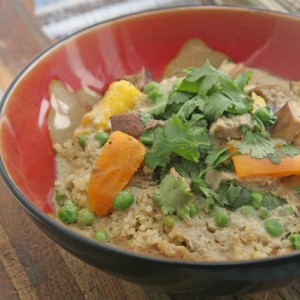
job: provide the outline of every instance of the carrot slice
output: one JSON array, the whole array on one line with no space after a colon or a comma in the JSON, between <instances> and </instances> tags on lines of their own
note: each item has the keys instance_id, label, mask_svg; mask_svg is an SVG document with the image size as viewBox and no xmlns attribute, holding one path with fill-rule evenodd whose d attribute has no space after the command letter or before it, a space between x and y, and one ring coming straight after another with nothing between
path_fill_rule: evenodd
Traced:
<instances>
[{"instance_id":1,"label":"carrot slice","mask_svg":"<svg viewBox=\"0 0 300 300\"><path fill-rule=\"evenodd\" d=\"M103 148L97 160L91 175L88 188L88 199L91 209L94 210L97 215L104 216L112 209L113 200L117 193L123 189L129 181L132 176L137 170L143 161L145 152L145 146L131 136L119 131L113 132Z\"/></svg>"},{"instance_id":2,"label":"carrot slice","mask_svg":"<svg viewBox=\"0 0 300 300\"><path fill-rule=\"evenodd\" d=\"M253 177L264 176L279 177L300 174L300 154L292 157L288 156L281 158L281 163L277 164L272 163L268 158L258 159L252 157L248 155L242 154L236 154L232 156L232 157L237 175L240 177ZM230 147L229 150L230 153L236 152L236 149L234 147Z\"/></svg>"}]
</instances>

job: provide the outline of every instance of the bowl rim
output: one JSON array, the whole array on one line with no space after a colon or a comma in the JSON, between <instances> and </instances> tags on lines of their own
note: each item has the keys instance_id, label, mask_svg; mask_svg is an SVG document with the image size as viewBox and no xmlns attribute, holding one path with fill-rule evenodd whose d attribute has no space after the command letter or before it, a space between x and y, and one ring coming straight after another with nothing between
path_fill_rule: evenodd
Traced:
<instances>
[{"instance_id":1,"label":"bowl rim","mask_svg":"<svg viewBox=\"0 0 300 300\"><path fill-rule=\"evenodd\" d=\"M68 236L84 245L102 251L111 252L116 255L120 255L150 263L156 263L186 268L218 268L247 267L255 267L262 264L272 264L275 262L293 262L297 259L300 259L300 252L297 251L282 255L263 258L242 260L226 261L189 261L181 259L177 259L158 257L134 252L115 247L108 244L103 244L76 232L57 220L53 218L38 208L20 191L11 178L5 166L0 148L0 174L9 190L20 205L34 218L64 235ZM42 51L31 59L22 70L18 73L5 92L0 103L0 132L5 106L13 90L26 73L43 58L50 54L52 50L61 46L65 43L86 33L91 30L95 30L99 27L106 26L115 21L125 21L128 19L156 13L169 13L187 9L192 10L217 10L235 11L259 13L277 18L290 18L300 23L300 16L292 13L272 11L266 9L258 8L235 6L228 6L220 5L216 6L210 5L176 5L174 6L149 9L122 15L99 22L81 29L57 41Z\"/></svg>"}]
</instances>

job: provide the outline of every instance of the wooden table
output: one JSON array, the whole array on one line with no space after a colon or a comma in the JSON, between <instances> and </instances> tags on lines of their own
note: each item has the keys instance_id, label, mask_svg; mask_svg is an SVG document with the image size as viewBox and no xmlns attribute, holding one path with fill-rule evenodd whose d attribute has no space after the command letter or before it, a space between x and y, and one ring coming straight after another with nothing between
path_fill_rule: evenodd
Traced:
<instances>
[{"instance_id":1,"label":"wooden table","mask_svg":"<svg viewBox=\"0 0 300 300\"><path fill-rule=\"evenodd\" d=\"M0 299L101 299L188 299L184 297L176 297L168 295L150 288L146 288L114 278L84 263L66 252L52 241L39 230L13 198L1 179L0 187ZM43 35L30 9L33 5L27 0L0 0L0 89L5 90L15 76L28 61L41 50L53 42ZM212 297L208 299L266 299L273 300L280 299L293 300L300 299L300 281L299 284L282 289L242 296Z\"/></svg>"}]
</instances>

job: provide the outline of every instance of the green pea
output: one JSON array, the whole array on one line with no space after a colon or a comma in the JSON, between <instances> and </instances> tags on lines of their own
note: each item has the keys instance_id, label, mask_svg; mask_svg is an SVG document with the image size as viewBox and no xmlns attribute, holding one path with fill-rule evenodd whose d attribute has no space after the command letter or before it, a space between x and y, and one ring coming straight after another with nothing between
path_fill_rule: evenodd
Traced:
<instances>
[{"instance_id":1,"label":"green pea","mask_svg":"<svg viewBox=\"0 0 300 300\"><path fill-rule=\"evenodd\" d=\"M164 216L163 221L165 225L171 228L173 228L175 224L179 223L180 222L179 218L175 217L177 216L172 216L168 215L166 216Z\"/></svg>"},{"instance_id":2,"label":"green pea","mask_svg":"<svg viewBox=\"0 0 300 300\"><path fill-rule=\"evenodd\" d=\"M196 216L197 214L198 216L199 211L198 207L193 203L192 202L189 206L189 216L192 218Z\"/></svg>"},{"instance_id":3,"label":"green pea","mask_svg":"<svg viewBox=\"0 0 300 300\"><path fill-rule=\"evenodd\" d=\"M147 146L149 146L153 145L154 137L154 130L147 130L143 132L140 138L141 143L142 143Z\"/></svg>"},{"instance_id":4,"label":"green pea","mask_svg":"<svg viewBox=\"0 0 300 300\"><path fill-rule=\"evenodd\" d=\"M109 236L106 230L102 228L97 230L96 230L93 235L93 238L98 241L105 243L108 242L109 238Z\"/></svg>"},{"instance_id":5,"label":"green pea","mask_svg":"<svg viewBox=\"0 0 300 300\"><path fill-rule=\"evenodd\" d=\"M266 208L265 207L261 207L259 211L259 217L263 220L267 219L270 215L270 211Z\"/></svg>"},{"instance_id":6,"label":"green pea","mask_svg":"<svg viewBox=\"0 0 300 300\"><path fill-rule=\"evenodd\" d=\"M283 234L284 230L284 227L278 220L274 219L268 219L270 220L266 220L264 223L265 228L269 235L273 237L277 237Z\"/></svg>"},{"instance_id":7,"label":"green pea","mask_svg":"<svg viewBox=\"0 0 300 300\"><path fill-rule=\"evenodd\" d=\"M82 135L78 137L78 142L82 149L85 149L86 145L87 137L83 135Z\"/></svg>"},{"instance_id":8,"label":"green pea","mask_svg":"<svg viewBox=\"0 0 300 300\"><path fill-rule=\"evenodd\" d=\"M55 200L58 202L60 202L66 199L67 198L67 194L63 191L59 190L56 190L55 196Z\"/></svg>"},{"instance_id":9,"label":"green pea","mask_svg":"<svg viewBox=\"0 0 300 300\"><path fill-rule=\"evenodd\" d=\"M122 211L127 209L128 208L133 204L134 200L134 198L131 192L127 191L120 191L115 197L113 203L113 208L116 210Z\"/></svg>"},{"instance_id":10,"label":"green pea","mask_svg":"<svg viewBox=\"0 0 300 300\"><path fill-rule=\"evenodd\" d=\"M148 96L151 100L156 100L156 98L161 96L163 95L161 91L160 90L160 84L158 82L154 81L152 81L145 86L144 91Z\"/></svg>"},{"instance_id":11,"label":"green pea","mask_svg":"<svg viewBox=\"0 0 300 300\"><path fill-rule=\"evenodd\" d=\"M78 223L83 226L91 226L95 220L96 218L95 213L90 210L86 208L79 210L78 221Z\"/></svg>"},{"instance_id":12,"label":"green pea","mask_svg":"<svg viewBox=\"0 0 300 300\"><path fill-rule=\"evenodd\" d=\"M214 213L215 221L217 225L217 226L222 227L228 227L229 225L229 220L230 222L229 214L228 216L227 212L220 210L219 210Z\"/></svg>"},{"instance_id":13,"label":"green pea","mask_svg":"<svg viewBox=\"0 0 300 300\"><path fill-rule=\"evenodd\" d=\"M290 234L289 237L289 239L292 245L293 249L298 250L300 250L300 234Z\"/></svg>"},{"instance_id":14,"label":"green pea","mask_svg":"<svg viewBox=\"0 0 300 300\"><path fill-rule=\"evenodd\" d=\"M103 145L106 143L109 138L109 134L108 134L105 132L100 130L100 131L97 132L94 138Z\"/></svg>"},{"instance_id":15,"label":"green pea","mask_svg":"<svg viewBox=\"0 0 300 300\"><path fill-rule=\"evenodd\" d=\"M246 217L254 217L255 215L255 210L253 206L249 205L245 205L240 208L240 212Z\"/></svg>"},{"instance_id":16,"label":"green pea","mask_svg":"<svg viewBox=\"0 0 300 300\"><path fill-rule=\"evenodd\" d=\"M69 205L75 205L73 206L77 207L77 205L73 200L67 199L69 200L64 201L64 206Z\"/></svg>"},{"instance_id":17,"label":"green pea","mask_svg":"<svg viewBox=\"0 0 300 300\"><path fill-rule=\"evenodd\" d=\"M78 210L78 208L74 205L65 205L61 207L60 207L58 211L58 218L64 223L69 224L77 222L79 213Z\"/></svg>"},{"instance_id":18,"label":"green pea","mask_svg":"<svg viewBox=\"0 0 300 300\"><path fill-rule=\"evenodd\" d=\"M263 200L263 194L259 191L250 191L251 199L252 200L251 203L252 206L257 209L260 207Z\"/></svg>"}]
</instances>

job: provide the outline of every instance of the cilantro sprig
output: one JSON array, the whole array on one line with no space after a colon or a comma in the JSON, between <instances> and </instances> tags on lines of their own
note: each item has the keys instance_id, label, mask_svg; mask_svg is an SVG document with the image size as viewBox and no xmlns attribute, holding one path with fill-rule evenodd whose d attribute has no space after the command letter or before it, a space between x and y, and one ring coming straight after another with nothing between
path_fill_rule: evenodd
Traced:
<instances>
[{"instance_id":1,"label":"cilantro sprig","mask_svg":"<svg viewBox=\"0 0 300 300\"><path fill-rule=\"evenodd\" d=\"M288 156L292 157L296 155L300 154L300 150L296 147L292 145L285 144L278 146L271 139L267 134L266 131L257 126L253 129L251 129L246 126L242 126L241 128L244 133L244 136L241 142L237 147L237 148L241 154L246 154L258 159L267 158L275 164L279 164L281 162L281 158L287 157Z\"/></svg>"},{"instance_id":2,"label":"cilantro sprig","mask_svg":"<svg viewBox=\"0 0 300 300\"><path fill-rule=\"evenodd\" d=\"M142 113L140 118L147 125L152 118L166 120L164 125L147 132L142 138L145 144L149 147L145 156L145 164L153 170L161 181L155 193L156 202L161 208L164 215L174 215L182 219L189 215L189 208L196 198L204 200L204 208L207 213L211 212L214 206L219 206L234 210L245 205L251 205L252 201L251 191L242 186L233 180L222 181L216 190L211 189L205 179L206 173L212 169L225 168L232 163L231 156L237 153L245 154L258 159L268 158L277 165L283 157L300 155L300 149L291 145L276 145L266 129L274 125L277 116L267 106L253 112L253 99L245 92L245 87L251 76L251 71L244 72L232 80L227 73L217 70L207 61L202 67L183 69L186 75L172 82L168 89L155 82L149 85L145 90L154 105ZM209 126L222 116L229 118L247 113L252 116L252 124L240 126L243 135L235 153L229 153L229 147L217 149L211 147L213 143L209 135ZM270 194L264 194L263 207L272 208L282 204L281 200ZM172 166L175 170L176 174L168 172ZM191 185L187 186L186 178ZM295 191L299 192L300 188Z\"/></svg>"},{"instance_id":3,"label":"cilantro sprig","mask_svg":"<svg viewBox=\"0 0 300 300\"><path fill-rule=\"evenodd\" d=\"M195 111L202 112L209 122L216 121L222 114L240 115L253 110L253 99L243 90L249 80L251 75L250 70L236 77L235 80L231 80L228 74L215 68L207 61L199 68L189 68L179 71L187 73L185 77L177 79L168 93L164 90L159 88L158 83L150 83L145 89L152 101L154 101L154 105L147 110L152 115L165 120L169 118L174 114L178 114L181 119L187 118Z\"/></svg>"},{"instance_id":4,"label":"cilantro sprig","mask_svg":"<svg viewBox=\"0 0 300 300\"><path fill-rule=\"evenodd\" d=\"M203 101L203 112L209 121L214 121L225 113L229 113L232 115L240 115L248 112L253 109L253 99L243 90L249 80L251 75L250 70L240 75L233 81L230 78L228 74L214 68L207 60L201 68L190 68L183 70L188 74L182 81L177 90L179 91L197 94L198 98Z\"/></svg>"},{"instance_id":5,"label":"cilantro sprig","mask_svg":"<svg viewBox=\"0 0 300 300\"><path fill-rule=\"evenodd\" d=\"M204 127L191 127L188 121L184 123L175 115L166 122L165 126L156 128L154 135L153 149L145 154L145 164L152 169L154 169L159 166L163 167L171 160L171 156L175 154L188 160L195 162L199 162L201 150L208 149L211 147L211 141L206 128Z\"/></svg>"},{"instance_id":6,"label":"cilantro sprig","mask_svg":"<svg viewBox=\"0 0 300 300\"><path fill-rule=\"evenodd\" d=\"M261 159L265 157L268 157L268 155L274 155L276 152L276 146L270 139L267 135L265 135L257 128L253 131L249 128L245 126L242 126L241 129L244 133L244 136L242 141L237 148L241 154L246 154L250 155L255 158Z\"/></svg>"},{"instance_id":7,"label":"cilantro sprig","mask_svg":"<svg viewBox=\"0 0 300 300\"><path fill-rule=\"evenodd\" d=\"M173 173L168 173L164 178L155 192L156 203L160 206L162 211L164 215L177 215L181 219L185 218L185 217L189 216L189 212L190 206L194 200L194 196L187 185L182 177L177 175Z\"/></svg>"}]
</instances>

